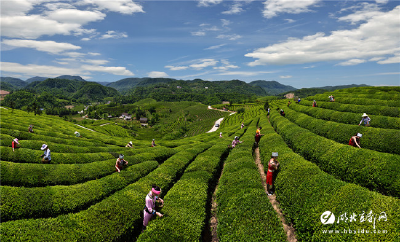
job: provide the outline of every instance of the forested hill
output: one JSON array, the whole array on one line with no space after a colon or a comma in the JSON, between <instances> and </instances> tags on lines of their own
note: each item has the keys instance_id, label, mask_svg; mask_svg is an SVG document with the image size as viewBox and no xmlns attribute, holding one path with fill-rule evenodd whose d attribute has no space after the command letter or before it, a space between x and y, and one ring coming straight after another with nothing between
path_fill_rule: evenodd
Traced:
<instances>
[{"instance_id":1,"label":"forested hill","mask_svg":"<svg viewBox=\"0 0 400 242\"><path fill-rule=\"evenodd\" d=\"M37 81L43 81L49 78L47 77L43 77L35 76L37 77L33 77L26 80L25 82L29 84L30 83Z\"/></svg>"},{"instance_id":2,"label":"forested hill","mask_svg":"<svg viewBox=\"0 0 400 242\"><path fill-rule=\"evenodd\" d=\"M36 81L29 84L25 89L34 91L38 93L46 92L59 97L64 97L76 99L86 99L94 101L100 101L107 97L112 97L118 95L118 91L110 87L106 87L94 82L81 81L77 80L71 80L55 78L49 78L44 81Z\"/></svg>"},{"instance_id":3,"label":"forested hill","mask_svg":"<svg viewBox=\"0 0 400 242\"><path fill-rule=\"evenodd\" d=\"M295 96L303 97L312 96L318 94L324 93L327 91L334 91L334 90L350 88L355 87L364 87L369 85L361 84L360 85L352 84L350 85L332 86L327 86L316 88L305 88L299 89L292 91L288 91L280 94L280 95L284 95L288 93L294 93Z\"/></svg>"},{"instance_id":4,"label":"forested hill","mask_svg":"<svg viewBox=\"0 0 400 242\"><path fill-rule=\"evenodd\" d=\"M0 82L3 83L7 83L11 85L14 89L19 89L24 87L28 84L26 82L18 78L8 77L0 77Z\"/></svg>"},{"instance_id":5,"label":"forested hill","mask_svg":"<svg viewBox=\"0 0 400 242\"><path fill-rule=\"evenodd\" d=\"M210 95L222 93L251 95L264 96L268 94L260 87L256 86L252 86L245 82L237 80L227 81L205 81L198 79L191 81L176 80L164 78L160 78L158 79L151 79L143 81L137 84L136 89L131 89L130 93L135 92L144 92L150 95L155 93L164 94L197 94Z\"/></svg>"},{"instance_id":6,"label":"forested hill","mask_svg":"<svg viewBox=\"0 0 400 242\"><path fill-rule=\"evenodd\" d=\"M250 94L261 96L267 95L264 89L258 86L252 86L245 82L239 80L223 81L206 81L199 79L184 81L186 80L178 80L170 78L126 78L113 83L108 84L107 86L115 88L123 94L131 93L135 92L135 88L140 88L140 92L145 92L149 94L154 92L173 93L185 93L206 94L227 93Z\"/></svg>"},{"instance_id":7,"label":"forested hill","mask_svg":"<svg viewBox=\"0 0 400 242\"><path fill-rule=\"evenodd\" d=\"M268 95L274 95L279 94L285 92L296 90L297 89L291 86L280 84L279 82L275 81L270 81L258 80L248 83L252 86L258 86L264 89Z\"/></svg>"}]
</instances>

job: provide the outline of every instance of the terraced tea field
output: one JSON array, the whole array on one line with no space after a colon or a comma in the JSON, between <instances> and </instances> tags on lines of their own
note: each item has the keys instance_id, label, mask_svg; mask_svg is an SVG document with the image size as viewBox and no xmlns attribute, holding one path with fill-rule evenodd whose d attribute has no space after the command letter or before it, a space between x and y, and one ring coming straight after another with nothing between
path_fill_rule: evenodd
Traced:
<instances>
[{"instance_id":1,"label":"terraced tea field","mask_svg":"<svg viewBox=\"0 0 400 242\"><path fill-rule=\"evenodd\" d=\"M217 132L205 133L212 127L190 127L195 136L174 140L157 140L157 147L150 147L150 141L136 140L132 137L114 136L104 133L84 129L60 118L1 108L1 162L1 241L211 241L212 237L220 241L287 241L285 230L265 191L254 156L254 151L258 152L266 174L271 152L278 152L280 165L275 182L275 195L286 221L294 227L297 241L400 241L400 135L399 101L400 87L364 87L341 90L311 97L288 106L286 100L270 101L271 112L268 118L263 105L246 105L244 113L226 116ZM154 183L161 188L165 206L160 211L166 216L152 220L142 234L142 214L146 196ZM42 164L40 146L46 143L51 151L51 164ZM115 161L119 154L124 154L129 165L119 173L115 171ZM355 133L362 133L361 149L349 146L348 141ZM363 113L371 114L371 127L358 126ZM258 149L254 145L254 134L258 126L262 126L262 136ZM229 147L235 135L243 142L233 149ZM211 233L210 223L211 217L217 221L216 235ZM19 138L20 148L12 150L11 143L14 138ZM124 147L129 141L133 142L134 149ZM34 124L34 133L27 132L30 124ZM285 118L275 109L285 109ZM329 102L329 95L335 95L335 102ZM214 109L208 115L219 118ZM318 107L312 107L312 100L317 100ZM78 131L82 137L76 137L73 131ZM219 132L223 132L223 138L219 138Z\"/></svg>"}]
</instances>

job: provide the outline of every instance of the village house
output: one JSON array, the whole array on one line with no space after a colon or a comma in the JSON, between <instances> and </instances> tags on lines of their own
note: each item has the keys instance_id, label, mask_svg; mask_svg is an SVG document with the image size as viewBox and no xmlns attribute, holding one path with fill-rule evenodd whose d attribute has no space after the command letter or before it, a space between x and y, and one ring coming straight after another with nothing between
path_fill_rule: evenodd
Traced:
<instances>
[{"instance_id":1,"label":"village house","mask_svg":"<svg viewBox=\"0 0 400 242\"><path fill-rule=\"evenodd\" d=\"M127 113L122 113L120 117L119 118L126 120L130 120L133 118Z\"/></svg>"},{"instance_id":2,"label":"village house","mask_svg":"<svg viewBox=\"0 0 400 242\"><path fill-rule=\"evenodd\" d=\"M148 124L147 125L148 119L148 118L143 117L141 118L140 119L140 124L143 126L147 126Z\"/></svg>"},{"instance_id":3,"label":"village house","mask_svg":"<svg viewBox=\"0 0 400 242\"><path fill-rule=\"evenodd\" d=\"M4 98L6 95L10 94L10 92L4 90L0 90L0 98Z\"/></svg>"},{"instance_id":4,"label":"village house","mask_svg":"<svg viewBox=\"0 0 400 242\"><path fill-rule=\"evenodd\" d=\"M293 94L295 93L287 93L289 94L285 94L284 97L287 99L293 99L295 95Z\"/></svg>"}]
</instances>

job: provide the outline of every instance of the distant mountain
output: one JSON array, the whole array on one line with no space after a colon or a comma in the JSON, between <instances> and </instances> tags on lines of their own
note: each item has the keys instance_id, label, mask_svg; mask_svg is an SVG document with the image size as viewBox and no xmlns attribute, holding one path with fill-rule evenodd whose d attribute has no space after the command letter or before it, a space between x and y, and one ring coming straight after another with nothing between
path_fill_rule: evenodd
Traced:
<instances>
[{"instance_id":1,"label":"distant mountain","mask_svg":"<svg viewBox=\"0 0 400 242\"><path fill-rule=\"evenodd\" d=\"M106 86L114 88L122 93L123 93L137 86L138 84L139 83L145 79L143 78L126 78L118 81L107 84Z\"/></svg>"},{"instance_id":2,"label":"distant mountain","mask_svg":"<svg viewBox=\"0 0 400 242\"><path fill-rule=\"evenodd\" d=\"M113 83L111 82L101 82L95 81L95 82L104 86L108 86L106 85Z\"/></svg>"},{"instance_id":3,"label":"distant mountain","mask_svg":"<svg viewBox=\"0 0 400 242\"><path fill-rule=\"evenodd\" d=\"M252 86L258 86L264 89L268 95L274 95L279 94L285 92L296 90L297 89L291 86L280 84L279 82L275 81L268 81L262 80L258 80L248 83Z\"/></svg>"},{"instance_id":4,"label":"distant mountain","mask_svg":"<svg viewBox=\"0 0 400 242\"><path fill-rule=\"evenodd\" d=\"M333 90L349 88L356 87L361 87L368 86L370 85L362 84L349 84L351 85L347 85L331 86L317 87L315 88L325 89L329 91L333 91Z\"/></svg>"},{"instance_id":5,"label":"distant mountain","mask_svg":"<svg viewBox=\"0 0 400 242\"><path fill-rule=\"evenodd\" d=\"M26 82L20 79L11 77L0 77L0 81L6 83L11 84L13 88L18 89L25 88L23 87L27 86L27 84Z\"/></svg>"},{"instance_id":6,"label":"distant mountain","mask_svg":"<svg viewBox=\"0 0 400 242\"><path fill-rule=\"evenodd\" d=\"M11 92L12 91L17 90L17 88L13 86L13 85L6 82L0 82L0 90L3 90Z\"/></svg>"},{"instance_id":7,"label":"distant mountain","mask_svg":"<svg viewBox=\"0 0 400 242\"><path fill-rule=\"evenodd\" d=\"M82 98L86 98L93 101L98 101L102 100L106 97L112 97L118 95L118 91L110 87L106 87L94 82L90 82L77 80L71 80L55 78L49 78L44 81L36 81L29 84L26 88L27 89L33 90L38 93L46 92L58 97L65 97L78 99Z\"/></svg>"},{"instance_id":8,"label":"distant mountain","mask_svg":"<svg viewBox=\"0 0 400 242\"><path fill-rule=\"evenodd\" d=\"M26 80L25 82L29 84L30 83L37 81L43 81L49 78L47 77L43 77L35 76L37 77L33 77Z\"/></svg>"},{"instance_id":9,"label":"distant mountain","mask_svg":"<svg viewBox=\"0 0 400 242\"><path fill-rule=\"evenodd\" d=\"M54 79L61 79L72 80L83 81L87 81L85 80L79 76L63 75L61 76L59 76Z\"/></svg>"},{"instance_id":10,"label":"distant mountain","mask_svg":"<svg viewBox=\"0 0 400 242\"><path fill-rule=\"evenodd\" d=\"M239 80L223 81L206 81L199 79L183 81L185 80L178 80L170 78L126 78L109 84L106 86L115 88L122 94L132 93L136 88L140 88L149 94L154 92L154 88L157 92L174 93L188 93L205 94L228 93L253 94L263 96L267 94L261 87L249 85L248 83ZM180 89L177 89L178 85Z\"/></svg>"},{"instance_id":11,"label":"distant mountain","mask_svg":"<svg viewBox=\"0 0 400 242\"><path fill-rule=\"evenodd\" d=\"M295 96L298 96L303 98L309 96L313 96L317 94L321 94L326 92L329 91L334 91L334 90L350 88L354 87L358 87L369 86L365 84L355 85L357 84L352 84L350 85L330 86L319 87L315 88L306 88L298 89L294 91L284 92L286 93L281 93L281 95L284 95L290 92L294 93Z\"/></svg>"}]
</instances>

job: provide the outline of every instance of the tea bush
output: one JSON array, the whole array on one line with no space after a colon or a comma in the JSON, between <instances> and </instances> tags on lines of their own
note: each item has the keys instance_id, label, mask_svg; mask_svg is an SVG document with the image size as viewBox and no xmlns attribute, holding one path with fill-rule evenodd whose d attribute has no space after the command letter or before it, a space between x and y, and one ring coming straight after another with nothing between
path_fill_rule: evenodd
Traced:
<instances>
[{"instance_id":1,"label":"tea bush","mask_svg":"<svg viewBox=\"0 0 400 242\"><path fill-rule=\"evenodd\" d=\"M350 138L358 133L364 134L360 140L362 149L363 148L374 150L387 153L400 154L400 147L399 143L400 137L400 131L398 130L376 128L345 124L338 123L330 121L327 121L311 117L305 114L300 113L290 109L286 109L286 118L296 124L316 134L327 138L343 144L348 144Z\"/></svg>"},{"instance_id":2,"label":"tea bush","mask_svg":"<svg viewBox=\"0 0 400 242\"><path fill-rule=\"evenodd\" d=\"M219 241L258 241L262 240L281 241L286 241L286 236L281 223L275 212L261 183L260 175L252 154L252 149L254 142L254 135L258 121L257 117L249 126L246 133L240 138L243 142L232 149L226 160L216 193L218 226L217 230Z\"/></svg>"},{"instance_id":3,"label":"tea bush","mask_svg":"<svg viewBox=\"0 0 400 242\"><path fill-rule=\"evenodd\" d=\"M276 178L276 195L286 219L294 225L298 241L396 241L400 232L400 199L385 196L354 184L343 182L324 172L315 165L292 151L269 124L267 118L261 118L262 132L265 136L261 139L259 146L265 170L272 152L278 152L280 165ZM378 217L371 217L360 223L361 214L367 214L371 211L375 214L386 213L387 221L378 221ZM322 215L326 211L330 211L337 217L333 224L325 224L321 223ZM357 216L355 221L342 221L339 217L346 213L348 219L354 212ZM369 230L369 234L359 232Z\"/></svg>"},{"instance_id":4,"label":"tea bush","mask_svg":"<svg viewBox=\"0 0 400 242\"><path fill-rule=\"evenodd\" d=\"M297 153L301 154L304 158L314 162L323 170L336 177L348 182L352 182L373 190L389 195L399 197L400 195L400 174L397 172L400 168L400 156L363 149L355 148L351 146L341 144L317 135L292 123L285 118L280 116L278 112L272 112L270 116L271 123L289 146Z\"/></svg>"}]
</instances>

